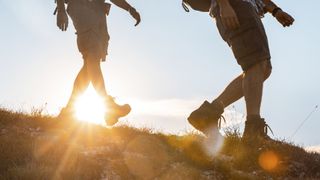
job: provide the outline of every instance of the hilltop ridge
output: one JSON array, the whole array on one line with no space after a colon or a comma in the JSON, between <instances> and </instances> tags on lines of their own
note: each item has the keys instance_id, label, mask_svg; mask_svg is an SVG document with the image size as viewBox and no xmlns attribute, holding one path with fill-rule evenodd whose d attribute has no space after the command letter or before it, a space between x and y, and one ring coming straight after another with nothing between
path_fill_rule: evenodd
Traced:
<instances>
[{"instance_id":1,"label":"hilltop ridge","mask_svg":"<svg viewBox=\"0 0 320 180\"><path fill-rule=\"evenodd\" d=\"M52 179L56 180L65 179L87 180L92 179L109 179L113 180L130 179L187 180L198 179L202 180L221 179L320 179L320 154L307 152L302 148L283 141L276 141L264 144L259 147L249 147L243 144L237 130L226 132L226 136L219 147L215 149L208 139L196 133L180 136L155 133L148 129L140 129L124 126L108 128L67 119L60 119L44 116L39 113L27 114L12 112L2 109L0 113L0 179Z\"/></svg>"}]
</instances>

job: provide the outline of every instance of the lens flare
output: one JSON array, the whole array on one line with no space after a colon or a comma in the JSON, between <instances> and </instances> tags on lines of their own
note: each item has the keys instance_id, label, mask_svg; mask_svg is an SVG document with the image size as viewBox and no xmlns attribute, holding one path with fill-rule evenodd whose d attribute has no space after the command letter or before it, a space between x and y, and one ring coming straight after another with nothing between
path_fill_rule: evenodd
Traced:
<instances>
[{"instance_id":1,"label":"lens flare","mask_svg":"<svg viewBox=\"0 0 320 180\"><path fill-rule=\"evenodd\" d=\"M222 136L217 128L210 128L212 129L208 136L203 143L203 146L207 155L213 158L214 157L219 153L223 145L224 141L224 137Z\"/></svg>"},{"instance_id":2,"label":"lens flare","mask_svg":"<svg viewBox=\"0 0 320 180\"><path fill-rule=\"evenodd\" d=\"M276 153L272 151L266 151L262 153L261 153L259 157L259 164L264 170L268 171L272 171L276 169L278 167L279 163L279 159Z\"/></svg>"},{"instance_id":3,"label":"lens flare","mask_svg":"<svg viewBox=\"0 0 320 180\"><path fill-rule=\"evenodd\" d=\"M104 117L106 110L106 108L104 104L103 98L100 97L95 91L91 85L85 92L85 93L80 96L77 100L76 104L75 105L75 112L76 118L80 121L102 125L106 124L105 123L104 121Z\"/></svg>"}]
</instances>

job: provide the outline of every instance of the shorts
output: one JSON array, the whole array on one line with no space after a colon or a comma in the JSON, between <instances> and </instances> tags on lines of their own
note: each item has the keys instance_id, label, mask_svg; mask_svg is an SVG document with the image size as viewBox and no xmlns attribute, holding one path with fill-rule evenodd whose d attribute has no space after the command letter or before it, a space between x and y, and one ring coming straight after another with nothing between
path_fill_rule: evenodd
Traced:
<instances>
[{"instance_id":1,"label":"shorts","mask_svg":"<svg viewBox=\"0 0 320 180\"><path fill-rule=\"evenodd\" d=\"M93 57L97 60L101 61L105 60L108 53L108 49L109 41L110 37L108 33L106 15L104 11L101 7L104 7L97 3L86 1L76 1L68 4L68 13L72 20L75 28L76 29L78 50L80 51L85 61L88 56Z\"/></svg>"},{"instance_id":2,"label":"shorts","mask_svg":"<svg viewBox=\"0 0 320 180\"><path fill-rule=\"evenodd\" d=\"M84 60L86 60L88 56L93 57L97 60L105 61L106 57L108 54L108 48L109 42L108 44L109 39L110 39L108 34L104 27L105 26L98 26L96 27L91 29L85 32L77 33L77 42L78 48L82 55Z\"/></svg>"},{"instance_id":3,"label":"shorts","mask_svg":"<svg viewBox=\"0 0 320 180\"><path fill-rule=\"evenodd\" d=\"M242 67L243 71L247 71L251 67L259 63L267 60L269 65L271 69L271 59L267 36L263 25L260 17L257 13L255 8L248 2L241 0L233 0L229 2L234 9L237 15L238 19L240 23L240 27L234 30L228 29L222 24L218 5L214 11L217 27L221 36L228 44L231 48L236 59L239 65Z\"/></svg>"}]
</instances>

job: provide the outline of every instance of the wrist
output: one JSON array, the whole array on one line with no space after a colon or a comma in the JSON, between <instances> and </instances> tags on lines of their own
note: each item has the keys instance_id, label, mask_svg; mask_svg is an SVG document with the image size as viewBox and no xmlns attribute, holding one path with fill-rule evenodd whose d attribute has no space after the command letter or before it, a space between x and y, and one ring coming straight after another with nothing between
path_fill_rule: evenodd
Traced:
<instances>
[{"instance_id":1,"label":"wrist","mask_svg":"<svg viewBox=\"0 0 320 180\"><path fill-rule=\"evenodd\" d=\"M63 8L59 8L58 7L57 12L61 14L62 13L66 13L66 10Z\"/></svg>"},{"instance_id":2,"label":"wrist","mask_svg":"<svg viewBox=\"0 0 320 180\"><path fill-rule=\"evenodd\" d=\"M131 13L136 11L136 9L132 7L129 7L128 11L131 15Z\"/></svg>"},{"instance_id":3,"label":"wrist","mask_svg":"<svg viewBox=\"0 0 320 180\"><path fill-rule=\"evenodd\" d=\"M272 11L272 15L275 17L278 12L282 11L282 9L278 7L275 7Z\"/></svg>"}]
</instances>

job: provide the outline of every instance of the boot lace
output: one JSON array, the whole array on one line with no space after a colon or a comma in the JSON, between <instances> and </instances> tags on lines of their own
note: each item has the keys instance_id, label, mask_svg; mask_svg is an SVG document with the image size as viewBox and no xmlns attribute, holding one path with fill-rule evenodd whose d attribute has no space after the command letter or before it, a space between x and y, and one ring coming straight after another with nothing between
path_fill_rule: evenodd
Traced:
<instances>
[{"instance_id":1,"label":"boot lace","mask_svg":"<svg viewBox=\"0 0 320 180\"><path fill-rule=\"evenodd\" d=\"M263 132L266 136L268 132L269 129L273 136L274 136L273 129L272 131L271 127L263 120Z\"/></svg>"},{"instance_id":2,"label":"boot lace","mask_svg":"<svg viewBox=\"0 0 320 180\"><path fill-rule=\"evenodd\" d=\"M222 120L225 124L226 122L226 120L224 116L222 114L218 120L218 129L221 129L222 124Z\"/></svg>"}]
</instances>

